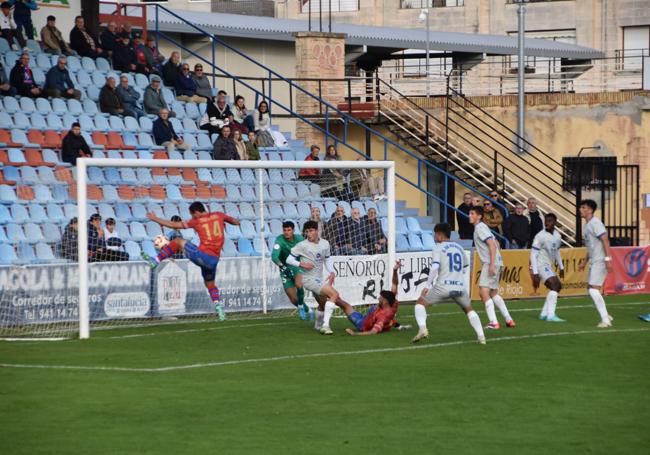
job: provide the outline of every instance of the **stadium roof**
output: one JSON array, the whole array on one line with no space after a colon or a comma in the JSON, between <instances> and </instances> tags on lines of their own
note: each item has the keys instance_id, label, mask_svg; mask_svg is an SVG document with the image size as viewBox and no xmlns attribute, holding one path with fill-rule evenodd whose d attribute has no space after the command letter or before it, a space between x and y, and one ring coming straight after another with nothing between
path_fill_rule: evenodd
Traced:
<instances>
[{"instance_id":1,"label":"stadium roof","mask_svg":"<svg viewBox=\"0 0 650 455\"><path fill-rule=\"evenodd\" d=\"M213 13L179 10L172 11L199 27L218 36L242 37L281 41L295 41L294 33L308 30L308 21L221 13ZM332 23L332 32L347 34L346 44L377 48L400 49L426 49L426 30L418 28L406 28L367 26L343 23ZM439 51L473 53L482 53L492 55L517 55L517 38L512 36L430 31L430 47L432 51ZM526 54L530 56L581 59L599 58L605 56L601 51L581 46L549 40L527 38L525 42ZM161 10L159 10L159 26L162 32L198 33L191 26L177 18ZM155 21L149 20L151 30L155 29ZM155 17L152 10L148 17Z\"/></svg>"}]
</instances>

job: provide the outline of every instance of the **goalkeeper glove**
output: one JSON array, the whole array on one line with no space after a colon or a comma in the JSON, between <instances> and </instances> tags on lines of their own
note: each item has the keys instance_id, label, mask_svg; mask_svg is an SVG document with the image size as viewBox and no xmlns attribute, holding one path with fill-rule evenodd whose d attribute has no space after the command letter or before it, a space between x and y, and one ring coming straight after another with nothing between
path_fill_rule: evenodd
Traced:
<instances>
[{"instance_id":1,"label":"goalkeeper glove","mask_svg":"<svg viewBox=\"0 0 650 455\"><path fill-rule=\"evenodd\" d=\"M287 266L283 264L284 265L280 265L279 268L282 274L283 274L288 278L293 278L293 273Z\"/></svg>"}]
</instances>

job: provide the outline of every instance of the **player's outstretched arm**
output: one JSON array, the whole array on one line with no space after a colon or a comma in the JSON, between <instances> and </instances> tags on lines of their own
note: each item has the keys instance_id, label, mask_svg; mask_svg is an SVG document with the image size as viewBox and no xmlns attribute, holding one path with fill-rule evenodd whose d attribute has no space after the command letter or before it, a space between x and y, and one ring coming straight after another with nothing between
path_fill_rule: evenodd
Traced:
<instances>
[{"instance_id":1,"label":"player's outstretched arm","mask_svg":"<svg viewBox=\"0 0 650 455\"><path fill-rule=\"evenodd\" d=\"M224 222L225 222L232 225L240 225L240 221L237 219L226 215L225 217L224 215Z\"/></svg>"},{"instance_id":2,"label":"player's outstretched arm","mask_svg":"<svg viewBox=\"0 0 650 455\"><path fill-rule=\"evenodd\" d=\"M350 328L347 328L346 331L349 335L354 336L362 336L375 335L381 332L374 328L372 330L363 332L359 332L354 330Z\"/></svg>"},{"instance_id":3,"label":"player's outstretched arm","mask_svg":"<svg viewBox=\"0 0 650 455\"><path fill-rule=\"evenodd\" d=\"M391 292L397 296L399 281L398 275L398 271L401 266L401 262L397 260L393 268Z\"/></svg>"},{"instance_id":4,"label":"player's outstretched arm","mask_svg":"<svg viewBox=\"0 0 650 455\"><path fill-rule=\"evenodd\" d=\"M157 217L154 213L150 212L151 213L147 213L147 218L161 225L162 226L167 227L173 229L183 229L184 227L183 223L181 222L176 222L170 221Z\"/></svg>"}]
</instances>

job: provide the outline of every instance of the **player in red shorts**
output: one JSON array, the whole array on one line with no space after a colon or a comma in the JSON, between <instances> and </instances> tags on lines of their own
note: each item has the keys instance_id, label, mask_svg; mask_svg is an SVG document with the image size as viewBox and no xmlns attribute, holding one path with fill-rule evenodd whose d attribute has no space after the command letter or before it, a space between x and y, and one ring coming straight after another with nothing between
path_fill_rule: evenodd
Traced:
<instances>
[{"instance_id":1,"label":"player in red shorts","mask_svg":"<svg viewBox=\"0 0 650 455\"><path fill-rule=\"evenodd\" d=\"M340 300L335 303L344 311L347 316L348 320L356 327L356 331L349 328L345 331L350 335L357 336L374 335L379 333L388 331L395 327L400 327L395 319L399 304L396 298L398 287L398 271L401 265L398 260L393 269L392 282L391 291L382 290L380 293L378 304L372 307L365 316L358 312L349 304ZM409 326L401 326L402 330L407 330Z\"/></svg>"},{"instance_id":2,"label":"player in red shorts","mask_svg":"<svg viewBox=\"0 0 650 455\"><path fill-rule=\"evenodd\" d=\"M240 225L239 221L221 212L207 212L204 205L199 201L191 203L189 210L192 219L180 222L169 221L159 218L152 213L146 214L149 219L163 226L173 229L182 229L193 228L197 233L201 242L198 247L191 242L177 236L167 245L161 248L160 252L154 259L143 252L142 257L154 268L163 260L171 257L182 249L186 258L201 268L202 277L220 320L225 320L225 313L221 304L219 290L215 283L216 271L225 238L225 224Z\"/></svg>"}]
</instances>

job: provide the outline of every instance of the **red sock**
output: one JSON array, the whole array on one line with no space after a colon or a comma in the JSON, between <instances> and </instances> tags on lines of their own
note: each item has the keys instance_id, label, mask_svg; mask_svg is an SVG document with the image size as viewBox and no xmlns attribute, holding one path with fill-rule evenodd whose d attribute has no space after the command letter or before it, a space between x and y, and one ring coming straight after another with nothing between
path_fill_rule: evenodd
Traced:
<instances>
[{"instance_id":1,"label":"red sock","mask_svg":"<svg viewBox=\"0 0 650 455\"><path fill-rule=\"evenodd\" d=\"M179 245L175 242L170 242L170 243L162 248L161 249L157 257L158 261L160 262L165 259L171 257L180 250Z\"/></svg>"}]
</instances>

